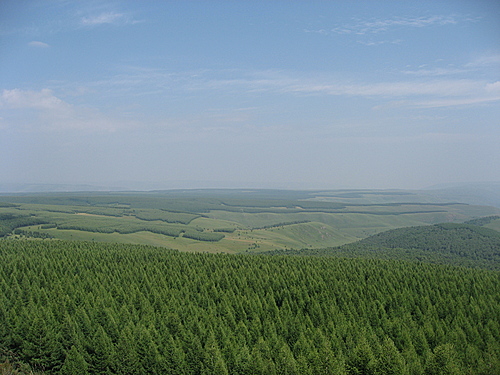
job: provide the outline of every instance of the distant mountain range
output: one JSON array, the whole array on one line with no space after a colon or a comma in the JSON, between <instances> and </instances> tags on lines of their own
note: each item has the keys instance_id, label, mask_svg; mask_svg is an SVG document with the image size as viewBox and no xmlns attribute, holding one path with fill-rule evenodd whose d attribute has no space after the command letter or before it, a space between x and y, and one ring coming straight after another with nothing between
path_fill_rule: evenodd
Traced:
<instances>
[{"instance_id":1,"label":"distant mountain range","mask_svg":"<svg viewBox=\"0 0 500 375\"><path fill-rule=\"evenodd\" d=\"M77 192L100 191L120 191L129 190L129 189L117 187L92 185L88 184L33 184L11 183L0 183L0 194L21 193L38 193L61 192Z\"/></svg>"},{"instance_id":2,"label":"distant mountain range","mask_svg":"<svg viewBox=\"0 0 500 375\"><path fill-rule=\"evenodd\" d=\"M420 190L347 189L315 190L327 192L327 200L353 203L382 203L381 199L386 203L398 202L435 203L457 202L475 205L493 206L500 209L500 182L486 182L484 183L444 184L436 185ZM165 184L139 183L129 183L125 182L114 185L72 184L33 184L11 183L0 183L0 194L67 192L108 192L165 190ZM194 186L186 186L185 189L194 189ZM302 190L311 193L314 190ZM178 186L180 182L173 185Z\"/></svg>"}]
</instances>

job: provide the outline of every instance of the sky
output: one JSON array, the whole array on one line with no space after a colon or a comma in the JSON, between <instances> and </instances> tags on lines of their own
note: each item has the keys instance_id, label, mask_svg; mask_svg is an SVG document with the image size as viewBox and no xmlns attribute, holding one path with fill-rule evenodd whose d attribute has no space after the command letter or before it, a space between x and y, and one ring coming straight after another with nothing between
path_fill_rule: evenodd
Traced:
<instances>
[{"instance_id":1,"label":"sky","mask_svg":"<svg viewBox=\"0 0 500 375\"><path fill-rule=\"evenodd\" d=\"M445 183L500 181L500 2L495 0L371 1L143 1L1 0L0 9L0 184L81 184L136 189L183 188L246 188L335 189L343 188L418 189Z\"/></svg>"}]
</instances>

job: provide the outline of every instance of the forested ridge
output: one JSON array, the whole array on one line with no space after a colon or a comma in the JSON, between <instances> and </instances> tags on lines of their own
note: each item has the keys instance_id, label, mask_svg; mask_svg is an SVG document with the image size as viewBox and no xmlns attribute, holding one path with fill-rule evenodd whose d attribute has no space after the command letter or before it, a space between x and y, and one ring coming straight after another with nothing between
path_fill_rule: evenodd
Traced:
<instances>
[{"instance_id":1,"label":"forested ridge","mask_svg":"<svg viewBox=\"0 0 500 375\"><path fill-rule=\"evenodd\" d=\"M324 257L253 256L197 253L191 254L144 246L44 240L1 240L0 247L0 352L5 361L28 364L33 370L50 374L363 374L499 374L500 368L500 272L421 263Z\"/></svg>"},{"instance_id":2,"label":"forested ridge","mask_svg":"<svg viewBox=\"0 0 500 375\"><path fill-rule=\"evenodd\" d=\"M396 229L374 235L359 241L364 244L378 245L391 248L417 248L426 249L430 251L446 251L458 253L465 252L469 249L476 251L480 251L485 254L500 255L500 232L491 229L469 224L445 223L427 226L409 227Z\"/></svg>"},{"instance_id":3,"label":"forested ridge","mask_svg":"<svg viewBox=\"0 0 500 375\"><path fill-rule=\"evenodd\" d=\"M407 227L390 230L373 235L359 241L334 248L293 250L289 251L275 251L268 254L306 255L364 257L421 261L500 270L500 232L492 229L470 223L486 224L498 217L487 217L464 223L445 223L425 226Z\"/></svg>"}]
</instances>

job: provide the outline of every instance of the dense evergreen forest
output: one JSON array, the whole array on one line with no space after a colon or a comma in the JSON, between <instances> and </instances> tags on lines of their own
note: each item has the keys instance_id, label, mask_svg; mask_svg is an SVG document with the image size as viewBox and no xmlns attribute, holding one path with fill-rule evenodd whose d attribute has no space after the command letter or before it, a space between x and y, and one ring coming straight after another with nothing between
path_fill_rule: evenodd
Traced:
<instances>
[{"instance_id":1,"label":"dense evergreen forest","mask_svg":"<svg viewBox=\"0 0 500 375\"><path fill-rule=\"evenodd\" d=\"M191 254L144 246L46 240L0 240L0 350L3 371L23 371L21 366L47 374L409 374L500 374L500 272L413 262L326 257L237 255L196 253Z\"/></svg>"},{"instance_id":2,"label":"dense evergreen forest","mask_svg":"<svg viewBox=\"0 0 500 375\"><path fill-rule=\"evenodd\" d=\"M408 227L395 229L379 233L356 242L334 248L318 249L310 249L268 252L274 255L305 255L361 257L420 261L500 270L500 232L492 229L474 224L479 224L483 225L499 218L496 216L473 220L463 224L453 223L445 223L426 226Z\"/></svg>"}]
</instances>

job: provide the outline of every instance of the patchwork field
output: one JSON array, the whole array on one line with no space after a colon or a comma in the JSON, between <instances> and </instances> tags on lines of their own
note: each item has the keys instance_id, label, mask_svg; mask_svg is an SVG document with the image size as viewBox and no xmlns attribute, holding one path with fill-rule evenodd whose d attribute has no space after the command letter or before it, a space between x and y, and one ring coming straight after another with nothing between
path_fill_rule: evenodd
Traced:
<instances>
[{"instance_id":1,"label":"patchwork field","mask_svg":"<svg viewBox=\"0 0 500 375\"><path fill-rule=\"evenodd\" d=\"M443 200L439 202L424 194L402 191L339 191L331 192L256 190L176 190L163 192L123 193L78 193L0 196L0 227L2 236L52 238L67 240L80 240L155 245L186 251L217 252L258 252L271 250L331 247L349 243L389 229L447 222L461 222L485 216L500 214L500 209L492 207L471 205ZM498 223L494 221L488 225L493 229L498 229Z\"/></svg>"}]
</instances>

